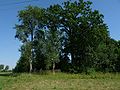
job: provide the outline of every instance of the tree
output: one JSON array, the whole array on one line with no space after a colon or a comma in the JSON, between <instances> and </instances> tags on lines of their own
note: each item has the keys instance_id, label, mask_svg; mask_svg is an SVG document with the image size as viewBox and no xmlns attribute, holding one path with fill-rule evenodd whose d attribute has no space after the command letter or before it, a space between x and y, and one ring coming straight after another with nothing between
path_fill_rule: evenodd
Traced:
<instances>
[{"instance_id":1,"label":"tree","mask_svg":"<svg viewBox=\"0 0 120 90\"><path fill-rule=\"evenodd\" d=\"M21 42L22 40L23 45L25 42L30 42L31 44L31 52L30 50L31 54L29 57L30 57L29 61L30 67L30 73L32 70L32 63L34 58L33 49L34 49L33 47L34 35L35 31L36 31L43 27L42 23L39 22L39 20L43 18L40 17L42 17L44 13L43 14L44 10L37 7L28 6L26 9L27 10L21 10L18 15L19 21L21 23L15 26L16 30L16 35L15 37L19 39Z\"/></svg>"},{"instance_id":2,"label":"tree","mask_svg":"<svg viewBox=\"0 0 120 90\"><path fill-rule=\"evenodd\" d=\"M9 70L9 66L7 65L6 65L4 70L7 71Z\"/></svg>"},{"instance_id":3,"label":"tree","mask_svg":"<svg viewBox=\"0 0 120 90\"><path fill-rule=\"evenodd\" d=\"M22 63L24 62L28 62L29 61L30 66L29 68L31 73L31 69L32 70L36 71L50 69L52 68L53 72L54 72L55 67L56 63L60 62L60 64L58 65L65 66L69 66L67 67L63 67L60 69L67 71L71 70L73 72L81 72L85 71L86 72L93 68L96 70L102 70L103 65L104 66L108 68L109 70L114 71L116 67L119 67L119 65L113 65L118 62L119 57L118 52L119 54L119 50L118 43L110 38L107 29L108 29L107 25L103 22L104 17L100 12L96 10L92 10L91 6L92 2L88 1L80 0L74 2L70 1L65 2L61 5L52 5L46 9L43 8L43 9L36 7L29 6L27 9L20 11L18 17L19 15L20 24L16 26L16 36L26 47L27 43L29 43L30 47L27 52L26 51L24 55L21 54L20 62L18 62L22 64L16 64L26 66ZM26 55L29 51L29 53L26 57ZM100 62L100 64L97 63Z\"/></svg>"},{"instance_id":4,"label":"tree","mask_svg":"<svg viewBox=\"0 0 120 90\"><path fill-rule=\"evenodd\" d=\"M109 39L105 41L107 42L101 42L103 43L99 44L98 48L96 50L97 60L95 62L95 66L97 70L97 71L108 72L116 72L117 68L116 70L116 64L118 57L119 53L118 55L118 50L117 43L114 39L108 38Z\"/></svg>"},{"instance_id":5,"label":"tree","mask_svg":"<svg viewBox=\"0 0 120 90\"><path fill-rule=\"evenodd\" d=\"M56 29L56 31L50 30L48 35L46 45L47 51L46 56L47 54L47 63L48 67L52 66L53 73L54 73L55 65L55 64L59 62L59 58L60 48L59 33Z\"/></svg>"},{"instance_id":6,"label":"tree","mask_svg":"<svg viewBox=\"0 0 120 90\"><path fill-rule=\"evenodd\" d=\"M22 45L20 50L19 50L21 53L20 59L19 59L15 68L13 71L16 72L29 72L30 68L29 66L29 62L31 54L31 50L30 52L31 48L30 42L27 42Z\"/></svg>"},{"instance_id":7,"label":"tree","mask_svg":"<svg viewBox=\"0 0 120 90\"><path fill-rule=\"evenodd\" d=\"M2 63L0 66L0 71L2 71L4 69L4 65Z\"/></svg>"},{"instance_id":8,"label":"tree","mask_svg":"<svg viewBox=\"0 0 120 90\"><path fill-rule=\"evenodd\" d=\"M46 63L48 63L47 66L47 68L51 66L52 66L53 74L54 72L56 62L57 63L60 61L59 58L61 44L60 39L61 38L60 34L60 30L59 27L60 29L59 24L60 24L59 21L59 16L56 14L59 13L61 9L60 9L59 5L53 5L55 6L50 6L50 7L46 9L46 16L45 16L47 24L46 22L46 26L48 30L46 34L46 52L47 50L46 56L47 58Z\"/></svg>"},{"instance_id":9,"label":"tree","mask_svg":"<svg viewBox=\"0 0 120 90\"><path fill-rule=\"evenodd\" d=\"M117 59L115 61L115 65L114 63L116 72L120 72L120 40L116 41L117 43L116 47L117 47L116 51L117 55Z\"/></svg>"},{"instance_id":10,"label":"tree","mask_svg":"<svg viewBox=\"0 0 120 90\"><path fill-rule=\"evenodd\" d=\"M34 57L35 55L34 59L35 58L33 62L33 67L34 71L36 71L45 70L46 68L46 62L45 64L46 56L46 42L47 44L46 39L46 35L45 30L38 30L35 34L34 46L33 44L34 48Z\"/></svg>"},{"instance_id":11,"label":"tree","mask_svg":"<svg viewBox=\"0 0 120 90\"><path fill-rule=\"evenodd\" d=\"M54 5L50 7L50 10L53 11L53 15L57 18L52 20L55 21L56 21L57 25L53 23L52 24L56 26L63 32L63 37L64 35L65 39L63 39L63 44L62 49L63 47L63 54L61 55L65 55L68 57L69 54L71 58L72 59L69 59L72 64L72 66L76 68L76 71L78 68L78 71L83 71L87 69L92 67L93 61L92 61L94 57L93 57L95 49L97 48L100 43L100 42L105 41L108 36L107 26L106 25L103 20L103 15L98 12L100 11L95 10L93 11L90 7L91 4L93 4L89 1L80 0L78 1L72 2L68 1L64 3L63 2L63 6L58 5ZM54 14L55 12L55 16Z\"/></svg>"},{"instance_id":12,"label":"tree","mask_svg":"<svg viewBox=\"0 0 120 90\"><path fill-rule=\"evenodd\" d=\"M37 70L44 69L51 66L48 65L51 63L46 63L48 62L52 62L49 60L52 60L53 67L55 65L54 63L58 60L60 59L56 58L59 57L59 53L57 51L59 50L58 41L59 40L57 36L55 36L59 34L57 32L56 26L52 26L57 22L52 21L53 19L57 19L51 14L53 13L49 11L51 10L47 10L41 9L37 7L33 7L29 6L26 10L23 10L19 12L19 16L18 14L21 24L22 25L16 25L16 37L23 42L23 45L28 42L32 44L30 44L31 50L31 55L28 56L32 58L28 58L30 62L30 73L31 71L32 66L33 66L33 70ZM53 51L51 52L47 51L50 49ZM48 18L52 17L51 18L51 19ZM54 60L57 59L56 61ZM53 53L54 51L54 55ZM51 54L51 58L50 56ZM34 65L32 65L33 63ZM46 28L48 29L45 29ZM48 33L45 33L46 32ZM50 46L52 47L49 47ZM57 53L57 56L56 55Z\"/></svg>"}]
</instances>

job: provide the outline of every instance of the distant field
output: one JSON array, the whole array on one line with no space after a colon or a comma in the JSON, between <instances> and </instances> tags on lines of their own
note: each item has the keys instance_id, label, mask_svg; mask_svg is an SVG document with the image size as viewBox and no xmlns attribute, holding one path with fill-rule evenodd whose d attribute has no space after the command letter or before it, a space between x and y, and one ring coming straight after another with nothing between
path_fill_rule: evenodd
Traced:
<instances>
[{"instance_id":1,"label":"distant field","mask_svg":"<svg viewBox=\"0 0 120 90\"><path fill-rule=\"evenodd\" d=\"M3 73L1 74L0 75L0 90L120 90L120 74L112 74L108 73L104 74L100 73L88 75L82 74L69 74L61 73L57 73L54 75L51 73L47 75L31 74L25 74L14 75L10 75L8 72L7 74Z\"/></svg>"}]
</instances>

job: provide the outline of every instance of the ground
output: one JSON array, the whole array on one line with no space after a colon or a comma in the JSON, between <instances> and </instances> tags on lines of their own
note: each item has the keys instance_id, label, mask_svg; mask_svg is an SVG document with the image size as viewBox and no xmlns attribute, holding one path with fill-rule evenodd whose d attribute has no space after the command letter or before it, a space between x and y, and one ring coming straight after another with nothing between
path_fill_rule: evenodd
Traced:
<instances>
[{"instance_id":1,"label":"ground","mask_svg":"<svg viewBox=\"0 0 120 90\"><path fill-rule=\"evenodd\" d=\"M0 73L0 90L120 90L120 74L116 73L117 74L105 73L97 73L88 75L82 74L73 74L59 73L51 74L53 73L39 74L29 74L25 73L19 74L12 74L6 73L8 74Z\"/></svg>"}]
</instances>

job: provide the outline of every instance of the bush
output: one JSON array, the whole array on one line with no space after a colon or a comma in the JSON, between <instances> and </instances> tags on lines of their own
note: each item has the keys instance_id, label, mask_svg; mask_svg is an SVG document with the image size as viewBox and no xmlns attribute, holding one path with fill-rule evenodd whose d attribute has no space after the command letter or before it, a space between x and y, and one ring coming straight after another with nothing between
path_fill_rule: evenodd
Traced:
<instances>
[{"instance_id":1,"label":"bush","mask_svg":"<svg viewBox=\"0 0 120 90\"><path fill-rule=\"evenodd\" d=\"M96 72L97 71L93 68L87 68L85 72L86 74L90 75L94 75Z\"/></svg>"}]
</instances>

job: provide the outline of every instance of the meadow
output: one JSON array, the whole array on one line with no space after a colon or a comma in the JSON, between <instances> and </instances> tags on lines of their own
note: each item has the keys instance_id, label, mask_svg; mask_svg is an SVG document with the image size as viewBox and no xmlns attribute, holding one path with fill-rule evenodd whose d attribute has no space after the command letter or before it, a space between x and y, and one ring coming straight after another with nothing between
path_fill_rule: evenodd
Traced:
<instances>
[{"instance_id":1,"label":"meadow","mask_svg":"<svg viewBox=\"0 0 120 90\"><path fill-rule=\"evenodd\" d=\"M51 74L53 73L35 74L29 74L25 73L19 74L6 73L8 74L2 73L0 73L0 90L120 90L120 74L118 73L114 74L112 73L97 73L88 75L84 74L73 74L59 73Z\"/></svg>"}]
</instances>

